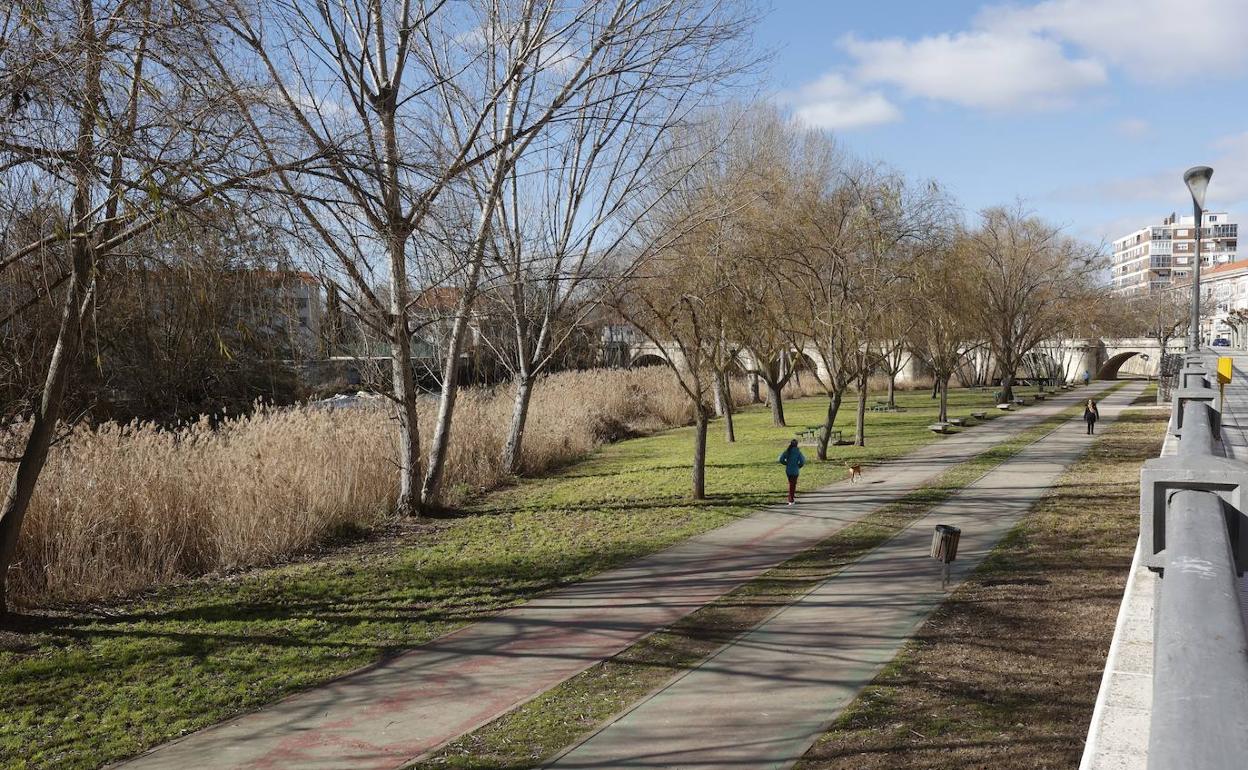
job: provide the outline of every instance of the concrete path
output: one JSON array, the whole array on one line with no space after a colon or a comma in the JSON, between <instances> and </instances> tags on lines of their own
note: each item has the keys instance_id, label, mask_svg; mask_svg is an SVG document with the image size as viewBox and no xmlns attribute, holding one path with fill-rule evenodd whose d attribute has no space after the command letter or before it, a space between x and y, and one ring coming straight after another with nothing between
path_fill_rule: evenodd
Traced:
<instances>
[{"instance_id":1,"label":"concrete path","mask_svg":"<svg viewBox=\"0 0 1248 770\"><path fill-rule=\"evenodd\" d=\"M1017 455L877 549L850 566L692 670L684 673L549 766L566 770L596 768L784 768L792 765L836 716L897 652L946 594L941 590L939 564L928 557L933 527L943 522L963 529L959 553L951 573L951 585L963 580L1091 442L1082 420L1076 418ZM1099 403L1103 425L1110 424L1144 387L1132 385Z\"/></svg>"},{"instance_id":2,"label":"concrete path","mask_svg":"<svg viewBox=\"0 0 1248 770\"><path fill-rule=\"evenodd\" d=\"M472 624L397 657L152 750L121 766L135 770L316 769L364 770L397 767L489 721L702 606L884 505L901 497L952 466L977 455L1097 391L1096 384L935 442L880 468L867 468L862 484L841 483L802 496L799 505L770 508L574 586L552 592L489 620Z\"/></svg>"}]
</instances>

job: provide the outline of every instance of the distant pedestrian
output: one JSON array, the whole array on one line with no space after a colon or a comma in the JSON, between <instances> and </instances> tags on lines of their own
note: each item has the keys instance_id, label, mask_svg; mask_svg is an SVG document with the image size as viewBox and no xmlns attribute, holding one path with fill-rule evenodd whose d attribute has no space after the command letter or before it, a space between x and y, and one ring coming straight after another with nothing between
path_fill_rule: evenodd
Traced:
<instances>
[{"instance_id":1,"label":"distant pedestrian","mask_svg":"<svg viewBox=\"0 0 1248 770\"><path fill-rule=\"evenodd\" d=\"M1085 371L1082 376L1085 386L1089 385L1091 377L1090 371L1086 370Z\"/></svg>"},{"instance_id":2,"label":"distant pedestrian","mask_svg":"<svg viewBox=\"0 0 1248 770\"><path fill-rule=\"evenodd\" d=\"M1087 424L1087 435L1094 435L1094 425L1099 419L1099 411L1096 402L1089 398L1085 404L1084 419Z\"/></svg>"},{"instance_id":3,"label":"distant pedestrian","mask_svg":"<svg viewBox=\"0 0 1248 770\"><path fill-rule=\"evenodd\" d=\"M798 446L798 439L793 439L783 453L779 456L778 463L784 465L788 481L788 505L794 505L796 488L800 470L804 466L805 458Z\"/></svg>"}]
</instances>

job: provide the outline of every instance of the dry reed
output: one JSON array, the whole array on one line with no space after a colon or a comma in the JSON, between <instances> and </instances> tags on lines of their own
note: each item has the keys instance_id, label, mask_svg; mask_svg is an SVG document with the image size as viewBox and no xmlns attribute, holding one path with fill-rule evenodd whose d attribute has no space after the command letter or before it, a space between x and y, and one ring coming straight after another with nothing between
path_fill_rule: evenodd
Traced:
<instances>
[{"instance_id":1,"label":"dry reed","mask_svg":"<svg viewBox=\"0 0 1248 770\"><path fill-rule=\"evenodd\" d=\"M171 431L139 423L80 428L52 449L27 516L9 586L15 601L27 605L91 599L127 593L186 577L271 563L305 551L344 533L367 531L386 521L397 493L395 435L389 411L381 405L344 409L317 408L263 409L213 427L206 421ZM639 433L688 423L693 412L667 369L564 372L544 378L534 390L522 463L526 473L537 474L585 456L601 444ZM498 460L508 430L513 390L506 386L490 389L466 389L460 397L447 467L448 502L456 505L506 481ZM436 405L431 400L421 408L422 425L431 425ZM0 466L0 483L7 485L15 466ZM21 437L20 425L1 444L14 445ZM741 403L748 398L745 387L733 388Z\"/></svg>"}]
</instances>

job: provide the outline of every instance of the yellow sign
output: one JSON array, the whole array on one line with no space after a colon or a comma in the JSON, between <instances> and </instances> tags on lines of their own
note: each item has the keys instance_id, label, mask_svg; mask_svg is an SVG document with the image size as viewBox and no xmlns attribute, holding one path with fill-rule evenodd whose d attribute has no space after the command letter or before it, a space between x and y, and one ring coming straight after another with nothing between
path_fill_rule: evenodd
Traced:
<instances>
[{"instance_id":1,"label":"yellow sign","mask_svg":"<svg viewBox=\"0 0 1248 770\"><path fill-rule=\"evenodd\" d=\"M1219 383L1223 385L1228 384L1232 381L1233 361L1232 357L1218 357L1217 371Z\"/></svg>"}]
</instances>

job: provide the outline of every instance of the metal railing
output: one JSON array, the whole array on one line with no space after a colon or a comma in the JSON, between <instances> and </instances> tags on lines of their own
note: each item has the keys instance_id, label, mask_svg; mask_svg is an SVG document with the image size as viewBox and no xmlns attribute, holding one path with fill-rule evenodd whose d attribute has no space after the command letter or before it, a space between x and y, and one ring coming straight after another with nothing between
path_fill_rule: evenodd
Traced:
<instances>
[{"instance_id":1,"label":"metal railing","mask_svg":"<svg viewBox=\"0 0 1248 770\"><path fill-rule=\"evenodd\" d=\"M1178 439L1178 453L1147 462L1141 475L1141 535L1145 565L1160 574L1154 612L1153 698L1148 751L1148 770L1240 770L1248 766L1248 636L1240 610L1236 576L1244 571L1248 557L1248 521L1241 493L1248 495L1248 465L1223 457L1220 448L1220 401L1211 381L1212 375L1199 357L1189 357L1174 391L1170 430Z\"/></svg>"}]
</instances>

